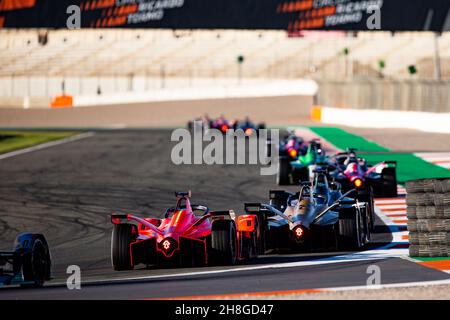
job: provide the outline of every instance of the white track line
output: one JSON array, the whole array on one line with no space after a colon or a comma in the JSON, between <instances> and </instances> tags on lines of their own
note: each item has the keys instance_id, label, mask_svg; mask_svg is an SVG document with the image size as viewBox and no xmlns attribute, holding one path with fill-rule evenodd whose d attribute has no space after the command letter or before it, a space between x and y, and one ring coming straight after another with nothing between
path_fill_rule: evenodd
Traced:
<instances>
[{"instance_id":1,"label":"white track line","mask_svg":"<svg viewBox=\"0 0 450 320\"><path fill-rule=\"evenodd\" d=\"M0 160L1 160L28 153L48 148L68 143L72 142L91 137L92 136L96 134L92 132L87 132L70 137L58 140L40 144L31 147L18 150L3 154L0 155Z\"/></svg>"},{"instance_id":2,"label":"white track line","mask_svg":"<svg viewBox=\"0 0 450 320\"><path fill-rule=\"evenodd\" d=\"M150 276L132 277L128 277L113 279L100 279L83 282L83 284L91 284L114 283L130 281L143 280L163 279L166 278L191 277L205 275L230 273L235 272L240 272L261 270L289 268L320 265L359 261L367 261L380 260L388 258L385 254L379 256L373 255L369 256L365 255L361 252L356 256L352 257L354 254L333 257L309 261L302 261L287 263L282 263L258 266L240 267L236 268L215 270L191 272ZM393 257L397 257L397 255L393 255ZM58 285L56 282L54 285Z\"/></svg>"},{"instance_id":3,"label":"white track line","mask_svg":"<svg viewBox=\"0 0 450 320\"><path fill-rule=\"evenodd\" d=\"M323 289L319 288L318 291L333 292L344 291L367 290L374 290L394 288L398 288L417 287L426 286L441 285L450 284L450 279L446 279L444 280L411 282L400 283L388 284L373 285L365 286L357 286L339 287L325 288Z\"/></svg>"},{"instance_id":4,"label":"white track line","mask_svg":"<svg viewBox=\"0 0 450 320\"><path fill-rule=\"evenodd\" d=\"M398 288L409 287L426 286L437 285L450 284L450 279L445 279L447 280L425 281L400 283L380 285L364 286L337 287L333 288L329 288L323 289L326 291L348 291L352 290L379 289Z\"/></svg>"},{"instance_id":5,"label":"white track line","mask_svg":"<svg viewBox=\"0 0 450 320\"><path fill-rule=\"evenodd\" d=\"M286 296L288 297L296 295L314 295L324 293L370 290L377 290L397 288L405 288L420 287L444 285L450 284L450 279L445 279L443 280L438 280L418 282L409 282L385 284L373 285L352 286L338 287L318 288L298 289L288 290L284 292L283 291L263 292L250 292L239 294L239 293L211 295L195 296L194 299L223 298L234 298L241 297L245 298L250 296L257 299L260 296L268 296L268 295L281 297ZM173 299L192 299L192 297L177 297Z\"/></svg>"}]
</instances>

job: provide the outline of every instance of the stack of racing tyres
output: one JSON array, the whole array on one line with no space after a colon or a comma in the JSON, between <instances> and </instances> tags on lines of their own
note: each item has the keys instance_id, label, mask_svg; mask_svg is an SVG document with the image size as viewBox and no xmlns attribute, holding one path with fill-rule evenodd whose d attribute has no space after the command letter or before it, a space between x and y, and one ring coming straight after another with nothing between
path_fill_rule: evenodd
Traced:
<instances>
[{"instance_id":1,"label":"stack of racing tyres","mask_svg":"<svg viewBox=\"0 0 450 320\"><path fill-rule=\"evenodd\" d=\"M407 210L409 237L410 244L409 249L410 256L419 257L450 257L450 179L423 179L410 181L406 182L407 200Z\"/></svg>"}]
</instances>

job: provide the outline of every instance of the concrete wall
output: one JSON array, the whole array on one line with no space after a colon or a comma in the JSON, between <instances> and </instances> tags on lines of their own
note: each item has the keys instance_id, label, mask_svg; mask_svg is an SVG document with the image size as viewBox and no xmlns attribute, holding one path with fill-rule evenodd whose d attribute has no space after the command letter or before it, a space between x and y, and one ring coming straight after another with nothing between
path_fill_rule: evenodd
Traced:
<instances>
[{"instance_id":1,"label":"concrete wall","mask_svg":"<svg viewBox=\"0 0 450 320\"><path fill-rule=\"evenodd\" d=\"M332 81L322 81L318 80L319 89L316 103L320 105L341 108L364 109L373 109L407 111L440 112L438 113L450 112L450 81L416 80L366 80Z\"/></svg>"},{"instance_id":2,"label":"concrete wall","mask_svg":"<svg viewBox=\"0 0 450 320\"><path fill-rule=\"evenodd\" d=\"M49 108L51 99L62 94L62 83L65 83L65 94L73 96L75 107L86 106L122 104L142 103L160 101L169 101L257 97L286 96L313 96L317 91L317 84L311 80L243 79L207 78L168 78L164 79L158 78L132 77L103 77L99 78L91 77L73 78L51 77L47 78L29 77L7 77L0 79L0 107L35 108ZM100 87L101 94L97 93Z\"/></svg>"}]
</instances>

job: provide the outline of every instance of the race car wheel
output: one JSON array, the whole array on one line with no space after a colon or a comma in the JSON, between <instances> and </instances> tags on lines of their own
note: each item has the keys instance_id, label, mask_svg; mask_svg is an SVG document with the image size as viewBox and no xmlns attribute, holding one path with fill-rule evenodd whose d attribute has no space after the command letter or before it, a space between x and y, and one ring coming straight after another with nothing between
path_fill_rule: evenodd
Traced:
<instances>
[{"instance_id":1,"label":"race car wheel","mask_svg":"<svg viewBox=\"0 0 450 320\"><path fill-rule=\"evenodd\" d=\"M112 233L111 246L111 251L112 263L114 270L118 271L125 270L130 270L134 268L132 262L130 249L130 245L133 239L133 226L126 224L120 224L118 225L114 225Z\"/></svg>"},{"instance_id":2,"label":"race car wheel","mask_svg":"<svg viewBox=\"0 0 450 320\"><path fill-rule=\"evenodd\" d=\"M382 172L383 193L385 197L397 197L398 194L397 189L397 185L396 168L384 168Z\"/></svg>"},{"instance_id":3,"label":"race car wheel","mask_svg":"<svg viewBox=\"0 0 450 320\"><path fill-rule=\"evenodd\" d=\"M211 237L209 247L209 260L212 265L232 265L236 263L237 257L237 248L236 229L233 221L229 220L223 220L219 221L215 221L212 228Z\"/></svg>"},{"instance_id":4,"label":"race car wheel","mask_svg":"<svg viewBox=\"0 0 450 320\"><path fill-rule=\"evenodd\" d=\"M369 227L372 232L375 228L375 222L376 216L374 206L374 200L373 191L371 187L369 189L358 191L358 200L361 202L366 202L367 206L369 222Z\"/></svg>"},{"instance_id":5,"label":"race car wheel","mask_svg":"<svg viewBox=\"0 0 450 320\"><path fill-rule=\"evenodd\" d=\"M40 239L38 238L34 240L31 246L31 251L24 255L23 266L23 271L24 281L30 283L34 283L30 286L37 287L42 287L46 279L48 274L48 270L50 266L50 258L48 246ZM24 285L27 286L28 284Z\"/></svg>"},{"instance_id":6,"label":"race car wheel","mask_svg":"<svg viewBox=\"0 0 450 320\"><path fill-rule=\"evenodd\" d=\"M277 174L277 184L280 185L289 185L290 183L289 174L291 170L291 167L288 159L284 158L279 158L279 162Z\"/></svg>"},{"instance_id":7,"label":"race car wheel","mask_svg":"<svg viewBox=\"0 0 450 320\"><path fill-rule=\"evenodd\" d=\"M364 240L365 236L362 226L362 222L360 214L356 212L355 216L351 218L339 219L339 228L341 239L341 245L344 249L357 250L361 248L364 244Z\"/></svg>"},{"instance_id":8,"label":"race car wheel","mask_svg":"<svg viewBox=\"0 0 450 320\"><path fill-rule=\"evenodd\" d=\"M301 182L305 182L310 181L310 172L308 166L297 171L296 179L294 182L294 184L298 185Z\"/></svg>"}]
</instances>

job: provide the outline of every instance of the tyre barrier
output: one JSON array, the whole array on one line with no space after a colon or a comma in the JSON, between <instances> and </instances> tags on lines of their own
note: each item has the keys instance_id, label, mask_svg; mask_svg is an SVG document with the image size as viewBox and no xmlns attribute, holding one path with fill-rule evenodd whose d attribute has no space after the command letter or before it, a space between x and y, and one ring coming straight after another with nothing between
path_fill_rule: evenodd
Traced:
<instances>
[{"instance_id":1,"label":"tyre barrier","mask_svg":"<svg viewBox=\"0 0 450 320\"><path fill-rule=\"evenodd\" d=\"M442 179L425 179L409 181L406 184L407 199L406 197L409 238L409 255L413 257L450 257L450 178L444 178Z\"/></svg>"},{"instance_id":2,"label":"tyre barrier","mask_svg":"<svg viewBox=\"0 0 450 320\"><path fill-rule=\"evenodd\" d=\"M408 219L407 223L409 232L420 232L418 233L427 232L450 232L450 219Z\"/></svg>"},{"instance_id":3,"label":"tyre barrier","mask_svg":"<svg viewBox=\"0 0 450 320\"><path fill-rule=\"evenodd\" d=\"M417 193L446 193L450 192L450 179L445 178L443 179L430 179L412 180L406 182L406 188L407 192L412 194Z\"/></svg>"},{"instance_id":4,"label":"tyre barrier","mask_svg":"<svg viewBox=\"0 0 450 320\"><path fill-rule=\"evenodd\" d=\"M427 205L421 206L409 205L407 208L407 215L408 219L450 219L450 206L428 206Z\"/></svg>"}]
</instances>

